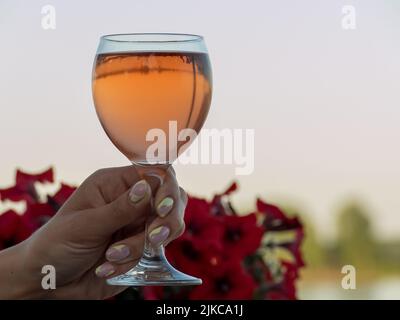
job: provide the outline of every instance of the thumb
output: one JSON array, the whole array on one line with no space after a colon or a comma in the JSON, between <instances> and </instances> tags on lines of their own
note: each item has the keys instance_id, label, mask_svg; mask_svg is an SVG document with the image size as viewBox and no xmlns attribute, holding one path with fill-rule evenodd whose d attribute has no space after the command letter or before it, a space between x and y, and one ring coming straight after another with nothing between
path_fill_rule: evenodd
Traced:
<instances>
[{"instance_id":1,"label":"thumb","mask_svg":"<svg viewBox=\"0 0 400 320\"><path fill-rule=\"evenodd\" d=\"M95 232L97 232L101 235L109 235L115 232L119 229L129 224L138 219L142 218L146 212L150 203L151 195L151 189L149 184L144 180L140 180L129 190L128 190L112 202L101 207L91 209L88 213L88 217L93 222L95 222Z\"/></svg>"}]
</instances>

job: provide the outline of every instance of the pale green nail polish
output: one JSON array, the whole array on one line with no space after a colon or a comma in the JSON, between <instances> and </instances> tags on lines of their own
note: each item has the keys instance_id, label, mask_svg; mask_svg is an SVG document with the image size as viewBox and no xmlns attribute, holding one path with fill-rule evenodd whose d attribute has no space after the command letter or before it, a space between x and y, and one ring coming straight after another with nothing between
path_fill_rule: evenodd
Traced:
<instances>
[{"instance_id":1,"label":"pale green nail polish","mask_svg":"<svg viewBox=\"0 0 400 320\"><path fill-rule=\"evenodd\" d=\"M112 246L107 250L106 255L107 259L111 261L118 261L124 259L129 256L130 252L129 247L123 244L119 244L121 245L116 245Z\"/></svg>"},{"instance_id":2,"label":"pale green nail polish","mask_svg":"<svg viewBox=\"0 0 400 320\"><path fill-rule=\"evenodd\" d=\"M96 268L95 272L97 276L102 278L107 277L114 273L115 271L113 265L107 262L103 264Z\"/></svg>"},{"instance_id":3,"label":"pale green nail polish","mask_svg":"<svg viewBox=\"0 0 400 320\"><path fill-rule=\"evenodd\" d=\"M173 206L174 202L173 198L170 197L166 197L158 204L157 209L158 214L162 217L165 217L171 210Z\"/></svg>"},{"instance_id":4,"label":"pale green nail polish","mask_svg":"<svg viewBox=\"0 0 400 320\"><path fill-rule=\"evenodd\" d=\"M138 202L144 198L148 189L148 185L146 181L145 180L141 180L135 184L132 188L129 194L130 199L133 203L137 203Z\"/></svg>"},{"instance_id":5,"label":"pale green nail polish","mask_svg":"<svg viewBox=\"0 0 400 320\"><path fill-rule=\"evenodd\" d=\"M159 245L168 238L170 231L171 230L167 227L165 226L161 226L154 229L150 232L149 237L150 242L156 245Z\"/></svg>"}]
</instances>

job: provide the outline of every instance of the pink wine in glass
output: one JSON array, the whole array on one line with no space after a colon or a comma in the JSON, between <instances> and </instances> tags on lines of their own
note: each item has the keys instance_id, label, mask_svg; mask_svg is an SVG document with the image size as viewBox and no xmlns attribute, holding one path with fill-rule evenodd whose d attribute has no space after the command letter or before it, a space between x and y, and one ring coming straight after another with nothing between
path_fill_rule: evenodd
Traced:
<instances>
[{"instance_id":1,"label":"pink wine in glass","mask_svg":"<svg viewBox=\"0 0 400 320\"><path fill-rule=\"evenodd\" d=\"M176 121L177 131L188 128L199 132L207 116L210 104L212 90L210 65L207 54L194 52L130 52L126 53L115 53L99 54L95 63L93 82L93 96L100 121L108 136L120 151L134 163L145 163L153 159L146 159L146 152L150 144L155 141L146 141L146 134L150 129L158 128L164 131L168 137L169 121ZM168 146L172 149L178 150L186 141L178 141L177 146ZM166 162L171 162L176 159L167 159Z\"/></svg>"}]
</instances>

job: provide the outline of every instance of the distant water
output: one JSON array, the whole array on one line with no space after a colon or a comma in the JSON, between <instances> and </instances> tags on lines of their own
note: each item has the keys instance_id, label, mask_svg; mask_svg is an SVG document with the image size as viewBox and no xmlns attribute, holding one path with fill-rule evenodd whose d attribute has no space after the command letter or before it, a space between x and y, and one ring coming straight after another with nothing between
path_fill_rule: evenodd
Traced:
<instances>
[{"instance_id":1,"label":"distant water","mask_svg":"<svg viewBox=\"0 0 400 320\"><path fill-rule=\"evenodd\" d=\"M367 285L361 285L354 290L345 290L341 288L340 283L337 284L329 282L316 285L305 286L299 289L299 299L303 299L332 300L364 299L379 300L400 300L400 278L386 278Z\"/></svg>"}]
</instances>

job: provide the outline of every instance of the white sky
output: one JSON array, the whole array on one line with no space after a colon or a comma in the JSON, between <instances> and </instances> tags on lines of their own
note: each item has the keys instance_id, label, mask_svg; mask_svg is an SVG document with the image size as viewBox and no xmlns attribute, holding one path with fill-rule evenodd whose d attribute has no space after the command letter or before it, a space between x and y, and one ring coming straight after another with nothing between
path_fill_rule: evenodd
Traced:
<instances>
[{"instance_id":1,"label":"white sky","mask_svg":"<svg viewBox=\"0 0 400 320\"><path fill-rule=\"evenodd\" d=\"M70 183L78 183L97 168L128 164L124 158L109 141L96 118L91 96L91 68L99 37L103 34L127 32L184 32L204 35L209 49L214 75L214 93L212 107L205 127L212 128L252 128L256 130L255 172L251 176L237 177L242 187L234 202L248 208L257 194L270 201L286 201L306 212L315 221L322 235L332 236L335 209L347 198L358 198L368 207L382 237L397 236L400 230L400 3L394 0L332 1L243 1L180 1L176 0L162 1L32 1L0 0L0 187L12 183L14 169L18 166L34 172L54 163L59 178ZM178 166L180 183L190 192L206 196L224 188L235 177L233 166ZM41 25L41 7L47 4L56 6L57 30L42 30ZM342 5L355 5L357 28L351 31L341 29Z\"/></svg>"}]
</instances>

